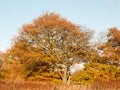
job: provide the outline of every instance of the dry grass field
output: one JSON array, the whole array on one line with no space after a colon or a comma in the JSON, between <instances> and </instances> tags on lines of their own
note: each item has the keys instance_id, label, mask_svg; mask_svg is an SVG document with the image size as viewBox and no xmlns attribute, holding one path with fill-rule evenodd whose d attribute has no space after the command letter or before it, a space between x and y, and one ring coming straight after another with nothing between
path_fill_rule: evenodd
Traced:
<instances>
[{"instance_id":1,"label":"dry grass field","mask_svg":"<svg viewBox=\"0 0 120 90\"><path fill-rule=\"evenodd\" d=\"M115 80L117 81L101 81L103 82L98 81L93 84L94 85L89 86L73 85L67 85L57 84L49 82L29 82L31 81L27 82L29 81L24 82L26 81L22 82L11 82L1 81L0 84L0 90L120 90L120 80Z\"/></svg>"}]
</instances>

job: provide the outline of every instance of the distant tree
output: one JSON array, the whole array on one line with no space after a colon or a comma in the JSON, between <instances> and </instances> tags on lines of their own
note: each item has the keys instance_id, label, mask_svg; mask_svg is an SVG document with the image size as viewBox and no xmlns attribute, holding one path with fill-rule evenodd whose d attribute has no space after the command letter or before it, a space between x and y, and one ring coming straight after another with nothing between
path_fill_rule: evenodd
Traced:
<instances>
[{"instance_id":1,"label":"distant tree","mask_svg":"<svg viewBox=\"0 0 120 90\"><path fill-rule=\"evenodd\" d=\"M18 36L16 37L15 37L13 45L7 52L4 59L10 61L12 60L15 61L21 65L19 69L23 68L27 73L27 77L34 76L34 74L38 73L38 75L42 75L42 72L57 72L61 78L63 82L63 83L67 83L68 80L71 75L70 70L71 65L78 63L82 61L88 60L87 55L88 51L90 50L90 46L89 42L92 37L93 32L91 30L89 31L74 24L64 18L60 17L58 14L52 13L46 13L37 19L31 24L25 24L20 31ZM16 67L17 69L17 66L13 67L15 68ZM10 65L9 63L9 67L11 67ZM19 72L19 70L15 72Z\"/></svg>"},{"instance_id":2,"label":"distant tree","mask_svg":"<svg viewBox=\"0 0 120 90\"><path fill-rule=\"evenodd\" d=\"M110 28L108 33L107 36L107 41L100 45L99 47L100 51L101 49L103 53L102 52L102 56L106 59L106 62L110 64L120 65L120 30L118 30L118 29L114 27L115 28Z\"/></svg>"},{"instance_id":3,"label":"distant tree","mask_svg":"<svg viewBox=\"0 0 120 90\"><path fill-rule=\"evenodd\" d=\"M3 70L3 61L2 60L3 52L0 51L0 78L3 78L2 72Z\"/></svg>"},{"instance_id":4,"label":"distant tree","mask_svg":"<svg viewBox=\"0 0 120 90\"><path fill-rule=\"evenodd\" d=\"M103 37L104 34L102 32L102 38L99 39L98 43L95 43L95 47L92 48L96 48L96 51L98 52L91 52L91 56L89 57L90 61L89 63L84 64L84 68L75 72L72 76L72 81L78 84L90 84L94 82L94 81L101 80L113 80L120 79L120 30L119 30L116 28L110 28L106 36Z\"/></svg>"},{"instance_id":5,"label":"distant tree","mask_svg":"<svg viewBox=\"0 0 120 90\"><path fill-rule=\"evenodd\" d=\"M2 60L0 60L0 71L1 73L2 65Z\"/></svg>"}]
</instances>

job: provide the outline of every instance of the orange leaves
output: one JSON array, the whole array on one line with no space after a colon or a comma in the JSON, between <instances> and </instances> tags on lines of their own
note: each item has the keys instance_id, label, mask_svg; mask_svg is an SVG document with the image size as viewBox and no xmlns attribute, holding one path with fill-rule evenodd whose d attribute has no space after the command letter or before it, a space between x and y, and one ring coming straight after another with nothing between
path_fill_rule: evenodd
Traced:
<instances>
[{"instance_id":1,"label":"orange leaves","mask_svg":"<svg viewBox=\"0 0 120 90\"><path fill-rule=\"evenodd\" d=\"M35 20L34 21L35 26L39 28L44 29L45 28L51 30L49 29L54 29L55 28L59 30L72 30L77 29L77 27L71 23L72 22L66 20L66 19L60 17L58 14L54 13L50 13L48 14L49 13L42 15L42 16Z\"/></svg>"},{"instance_id":2,"label":"orange leaves","mask_svg":"<svg viewBox=\"0 0 120 90\"><path fill-rule=\"evenodd\" d=\"M116 28L111 28L109 31L108 36L108 40L110 41L108 41L111 45L112 47L116 47L116 48L120 47L119 45L120 43L120 31Z\"/></svg>"},{"instance_id":3,"label":"orange leaves","mask_svg":"<svg viewBox=\"0 0 120 90\"><path fill-rule=\"evenodd\" d=\"M28 34L39 34L41 32L35 28L36 27L31 24L26 24L28 25L24 25L22 29L21 34L25 33Z\"/></svg>"},{"instance_id":4,"label":"orange leaves","mask_svg":"<svg viewBox=\"0 0 120 90\"><path fill-rule=\"evenodd\" d=\"M66 67L67 69L67 71L62 70L59 74L60 74L62 80L62 74L64 73L66 80L69 78L70 72L70 66L74 63L81 62L79 61L87 56L87 52L86 54L88 48L86 47L88 44L91 37L92 36L91 31L82 31L78 26L62 17L55 13L47 13L43 15L35 20L34 21L32 24L26 24L24 25L19 33L18 37L15 37L14 44L9 51L9 52L6 53L6 59L10 60L14 60L23 65L25 67L24 68L21 72L21 73L24 72L23 74L23 76L24 74L26 79L37 75L39 76L43 73L55 72L53 71L56 69L61 69L58 65L60 64ZM13 66L16 64L12 64ZM18 67L19 69L21 68L19 67ZM81 50L82 48L82 52Z\"/></svg>"},{"instance_id":5,"label":"orange leaves","mask_svg":"<svg viewBox=\"0 0 120 90\"><path fill-rule=\"evenodd\" d=\"M107 35L108 36L108 40L99 46L99 49L104 51L102 52L104 53L102 53L104 57L107 57L110 63L111 62L113 63L111 64L116 63L116 60L118 65L120 61L120 31L116 28L115 27L110 29L109 30L109 31Z\"/></svg>"},{"instance_id":6,"label":"orange leaves","mask_svg":"<svg viewBox=\"0 0 120 90\"><path fill-rule=\"evenodd\" d=\"M112 27L109 31L108 36L112 36L111 39L113 38L114 39L120 41L120 37L119 39L120 35L120 31L116 28L114 27L113 29Z\"/></svg>"}]
</instances>

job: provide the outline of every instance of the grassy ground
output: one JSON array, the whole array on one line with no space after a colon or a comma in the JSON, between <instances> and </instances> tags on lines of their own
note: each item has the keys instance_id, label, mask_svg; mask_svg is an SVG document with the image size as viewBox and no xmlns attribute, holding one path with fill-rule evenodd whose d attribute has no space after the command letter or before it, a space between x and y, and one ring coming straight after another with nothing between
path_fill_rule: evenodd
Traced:
<instances>
[{"instance_id":1,"label":"grassy ground","mask_svg":"<svg viewBox=\"0 0 120 90\"><path fill-rule=\"evenodd\" d=\"M92 86L88 86L72 85L66 85L58 84L47 82L31 82L25 81L27 82L23 81L25 82L11 82L1 81L0 84L0 90L120 90L120 82L119 80L117 81L109 81L109 84L108 81L104 81L100 82L99 81L95 82Z\"/></svg>"}]
</instances>

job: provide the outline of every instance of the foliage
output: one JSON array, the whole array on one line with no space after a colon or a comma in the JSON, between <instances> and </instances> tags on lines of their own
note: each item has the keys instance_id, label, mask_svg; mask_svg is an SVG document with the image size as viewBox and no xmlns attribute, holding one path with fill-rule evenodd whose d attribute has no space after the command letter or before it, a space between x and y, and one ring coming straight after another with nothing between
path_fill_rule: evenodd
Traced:
<instances>
[{"instance_id":1,"label":"foliage","mask_svg":"<svg viewBox=\"0 0 120 90\"><path fill-rule=\"evenodd\" d=\"M62 82L66 84L67 83L71 83L68 81L72 80L72 82L74 82L78 84L83 84L88 85L98 80L111 80L109 79L115 80L119 80L120 78L120 31L116 28L111 28L106 36L107 36L107 39L98 46L98 48L94 47L94 45L90 43L93 33L91 30L78 26L57 14L55 13L46 13L41 16L33 21L31 24L25 24L20 30L17 36L13 39L13 43L12 47L8 50L6 52L3 56L2 59L2 64L0 60L0 77L4 78L5 80L18 81L28 80L29 81L50 81L60 83ZM81 62L85 62L84 68L78 71L77 71L73 74L70 73L70 68L71 66Z\"/></svg>"},{"instance_id":2,"label":"foliage","mask_svg":"<svg viewBox=\"0 0 120 90\"><path fill-rule=\"evenodd\" d=\"M119 39L120 35L120 31L116 28L110 28L108 33L107 36L107 41L103 43L99 46L99 49L103 51L102 55L105 59L106 57L107 62L111 64L118 65L119 67L120 63L120 37Z\"/></svg>"},{"instance_id":3,"label":"foliage","mask_svg":"<svg viewBox=\"0 0 120 90\"><path fill-rule=\"evenodd\" d=\"M17 37L14 38L13 45L6 53L4 56L4 67L7 71L9 78L14 77L14 79L22 75L22 79L28 79L31 77L51 77L51 75L47 75L52 73L57 72L59 79L66 83L69 78L70 74L70 66L81 61L88 60L87 56L87 52L88 52L90 47L89 42L92 37L93 32L90 29L89 31L80 27L61 17L57 14L53 13L46 13L40 17L35 20L32 24L25 24L21 29Z\"/></svg>"},{"instance_id":4,"label":"foliage","mask_svg":"<svg viewBox=\"0 0 120 90\"><path fill-rule=\"evenodd\" d=\"M3 68L2 69L3 64L2 59L3 52L0 52L0 78L4 77L2 76L2 72Z\"/></svg>"},{"instance_id":5,"label":"foliage","mask_svg":"<svg viewBox=\"0 0 120 90\"><path fill-rule=\"evenodd\" d=\"M97 63L90 62L92 63L85 64L85 66L82 70L78 71L77 72L73 74L72 79L73 81L79 84L90 84L99 79L107 79L107 80L111 79L116 80L114 79L119 79L120 77L120 70L117 66L113 65L109 65Z\"/></svg>"}]
</instances>

